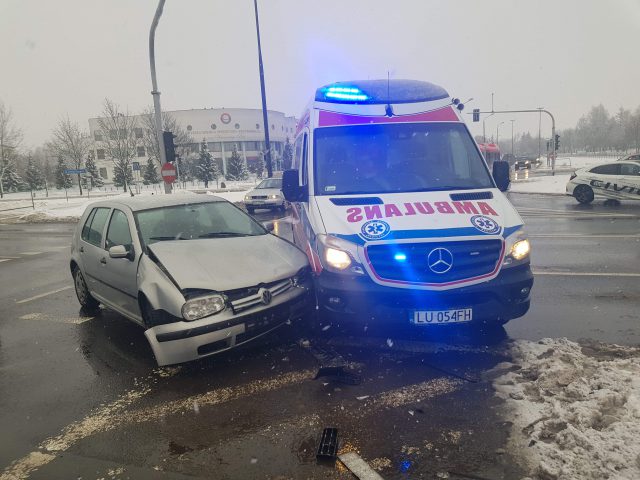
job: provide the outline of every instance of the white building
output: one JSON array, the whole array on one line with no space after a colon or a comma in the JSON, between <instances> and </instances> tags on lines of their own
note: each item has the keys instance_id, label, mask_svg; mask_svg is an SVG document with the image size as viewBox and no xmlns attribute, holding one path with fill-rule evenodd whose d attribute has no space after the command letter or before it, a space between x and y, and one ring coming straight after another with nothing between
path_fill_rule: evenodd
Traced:
<instances>
[{"instance_id":1,"label":"white building","mask_svg":"<svg viewBox=\"0 0 640 480\"><path fill-rule=\"evenodd\" d=\"M193 141L189 149L195 156L199 152L201 141L206 141L213 158L217 161L220 171L226 173L226 165L234 145L249 167L258 160L261 153L264 149L264 130L262 110L258 109L211 109L178 110L165 112L171 115L182 128L191 134ZM271 147L277 152L276 158L282 155L285 142L288 137L292 143L297 120L293 117L288 117L283 113L269 110L268 115ZM90 134L95 143L93 147L97 166L102 177L108 181L113 181L113 161L107 157L101 141L103 133L100 128L98 118L90 118L89 123ZM136 116L138 127L134 133L141 141L137 149L137 157L133 160L143 166L148 159L143 140L143 124L140 116Z\"/></svg>"}]
</instances>

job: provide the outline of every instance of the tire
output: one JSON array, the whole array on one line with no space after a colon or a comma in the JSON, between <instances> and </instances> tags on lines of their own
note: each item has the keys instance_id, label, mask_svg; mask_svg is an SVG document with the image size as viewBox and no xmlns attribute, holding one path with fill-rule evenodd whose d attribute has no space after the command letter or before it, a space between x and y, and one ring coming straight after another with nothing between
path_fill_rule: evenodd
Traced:
<instances>
[{"instance_id":1,"label":"tire","mask_svg":"<svg viewBox=\"0 0 640 480\"><path fill-rule=\"evenodd\" d=\"M83 276L78 266L73 270L74 284L76 295L81 307L89 311L96 310L99 306L99 302L90 294Z\"/></svg>"},{"instance_id":2,"label":"tire","mask_svg":"<svg viewBox=\"0 0 640 480\"><path fill-rule=\"evenodd\" d=\"M247 207L247 212L250 214L254 214L255 210L255 208L253 207Z\"/></svg>"},{"instance_id":3,"label":"tire","mask_svg":"<svg viewBox=\"0 0 640 480\"><path fill-rule=\"evenodd\" d=\"M574 198L581 204L587 204L591 203L594 199L594 193L592 188L587 185L582 184L575 187L573 194Z\"/></svg>"}]
</instances>

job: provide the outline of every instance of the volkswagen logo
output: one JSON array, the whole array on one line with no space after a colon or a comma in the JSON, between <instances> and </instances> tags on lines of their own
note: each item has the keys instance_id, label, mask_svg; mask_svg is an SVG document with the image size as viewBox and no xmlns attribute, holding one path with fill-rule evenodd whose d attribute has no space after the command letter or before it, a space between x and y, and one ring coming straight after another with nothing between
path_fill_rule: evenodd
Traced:
<instances>
[{"instance_id":1,"label":"volkswagen logo","mask_svg":"<svg viewBox=\"0 0 640 480\"><path fill-rule=\"evenodd\" d=\"M443 274L447 272L452 268L453 264L453 256L451 252L445 248L439 247L435 248L428 254L427 261L428 266L431 271L437 274Z\"/></svg>"},{"instance_id":2,"label":"volkswagen logo","mask_svg":"<svg viewBox=\"0 0 640 480\"><path fill-rule=\"evenodd\" d=\"M271 300L272 300L272 296L271 292L267 289L263 288L261 288L258 293L260 297L263 304L266 305L270 304Z\"/></svg>"}]
</instances>

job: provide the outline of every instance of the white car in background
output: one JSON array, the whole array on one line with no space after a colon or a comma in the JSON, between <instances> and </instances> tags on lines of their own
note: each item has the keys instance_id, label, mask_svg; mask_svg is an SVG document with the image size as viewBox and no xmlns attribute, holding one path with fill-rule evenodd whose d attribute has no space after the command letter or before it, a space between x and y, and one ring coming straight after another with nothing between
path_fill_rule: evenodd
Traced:
<instances>
[{"instance_id":1,"label":"white car in background","mask_svg":"<svg viewBox=\"0 0 640 480\"><path fill-rule=\"evenodd\" d=\"M591 203L596 196L617 200L640 200L640 159L632 160L628 156L620 160L578 170L572 174L566 188L567 194L573 196L579 202L583 204Z\"/></svg>"},{"instance_id":2,"label":"white car in background","mask_svg":"<svg viewBox=\"0 0 640 480\"><path fill-rule=\"evenodd\" d=\"M256 209L278 209L282 211L286 210L286 203L282 191L282 178L267 178L262 181L252 190L247 193L244 198L244 203L248 213L253 214Z\"/></svg>"}]
</instances>

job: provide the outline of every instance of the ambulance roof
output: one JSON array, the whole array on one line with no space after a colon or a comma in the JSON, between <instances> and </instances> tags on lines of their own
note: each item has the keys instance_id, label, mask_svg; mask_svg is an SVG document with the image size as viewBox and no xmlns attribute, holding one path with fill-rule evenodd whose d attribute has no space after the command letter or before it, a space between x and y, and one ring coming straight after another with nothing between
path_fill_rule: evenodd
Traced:
<instances>
[{"instance_id":1,"label":"ambulance roof","mask_svg":"<svg viewBox=\"0 0 640 480\"><path fill-rule=\"evenodd\" d=\"M379 80L360 80L339 82L323 86L316 91L315 101L333 103L362 104L392 104L422 102L444 99L449 96L446 90L439 86L428 82L413 80L392 80L383 79Z\"/></svg>"}]
</instances>

